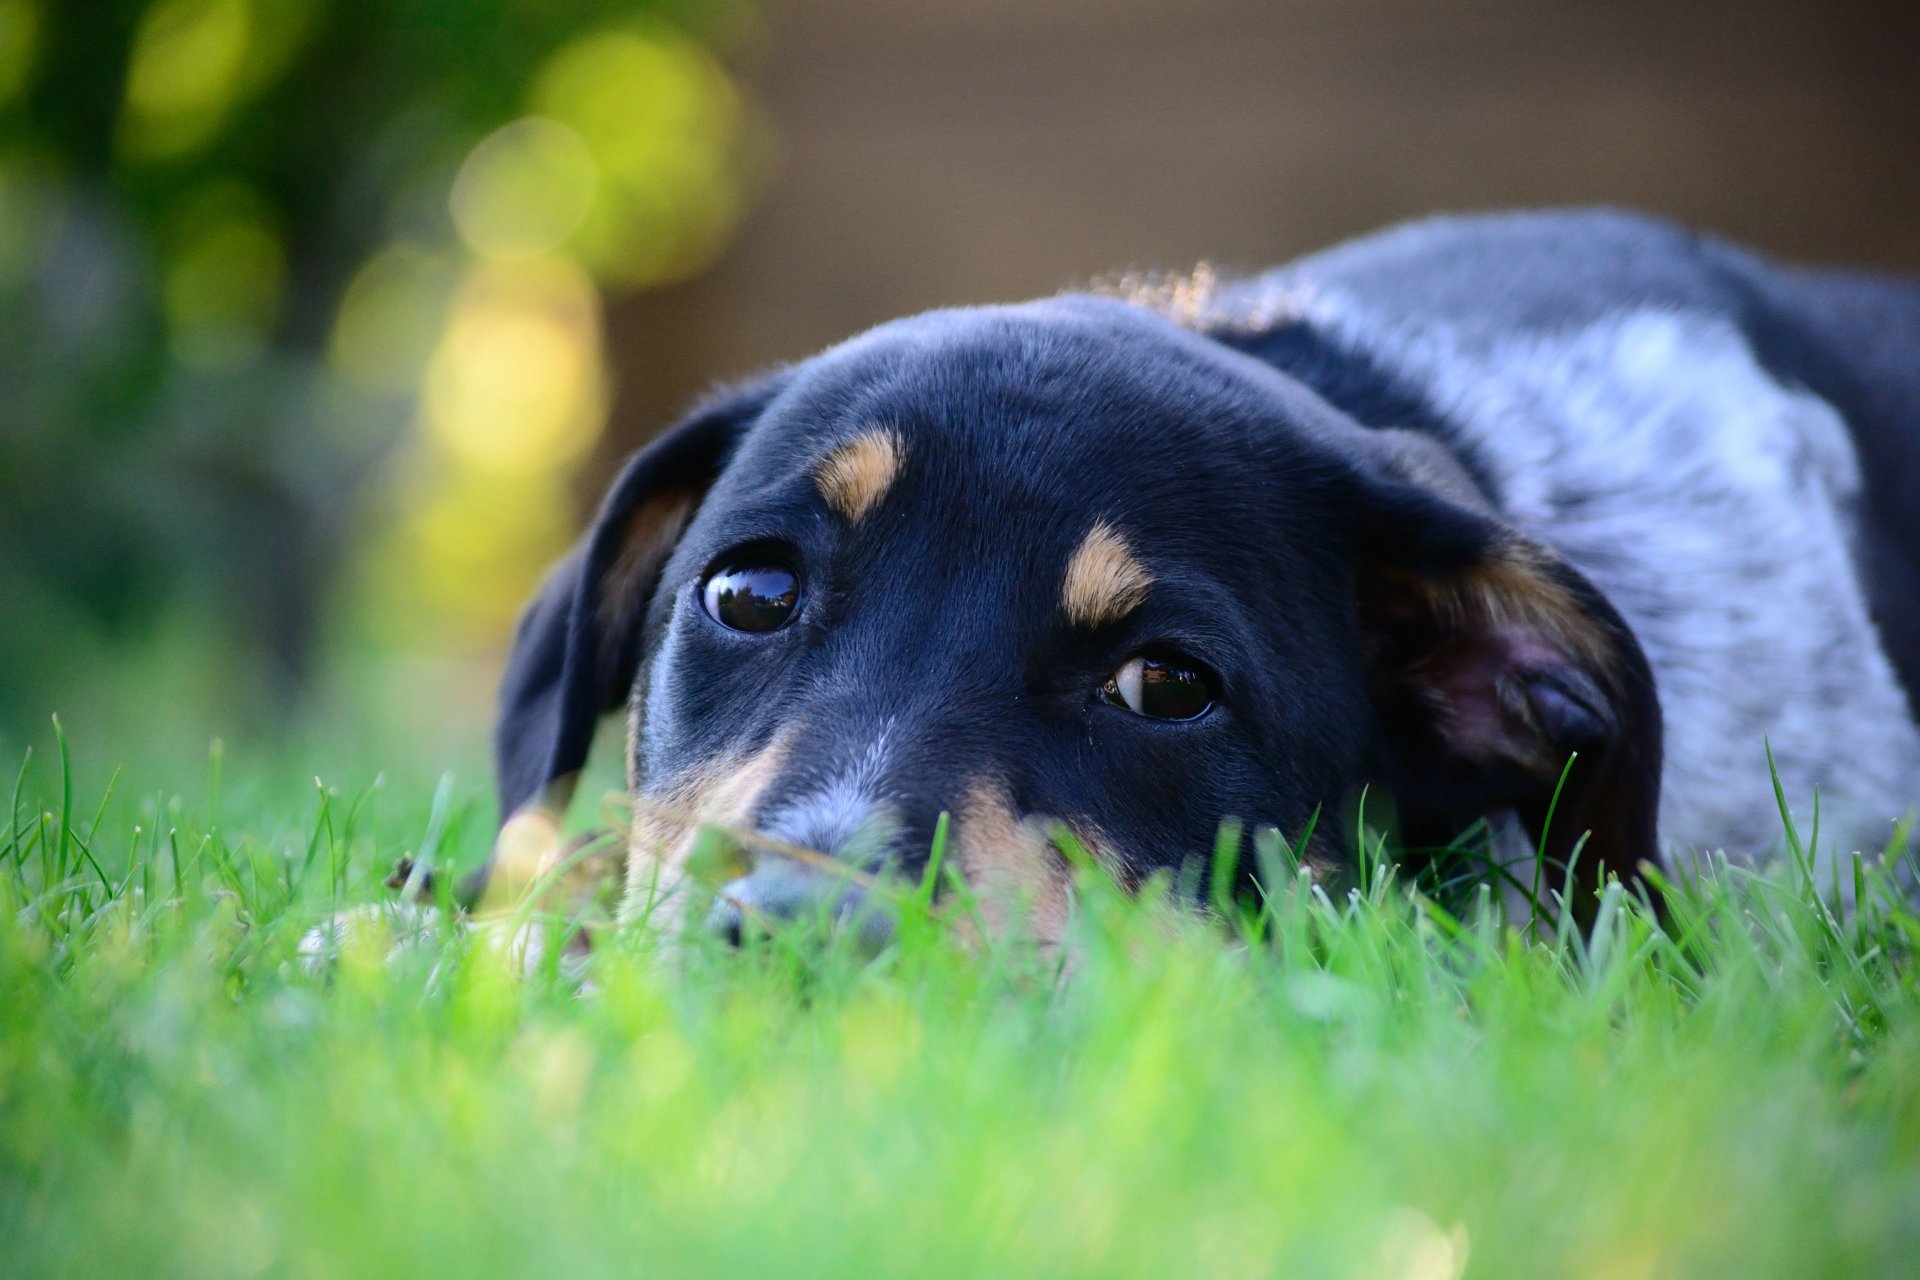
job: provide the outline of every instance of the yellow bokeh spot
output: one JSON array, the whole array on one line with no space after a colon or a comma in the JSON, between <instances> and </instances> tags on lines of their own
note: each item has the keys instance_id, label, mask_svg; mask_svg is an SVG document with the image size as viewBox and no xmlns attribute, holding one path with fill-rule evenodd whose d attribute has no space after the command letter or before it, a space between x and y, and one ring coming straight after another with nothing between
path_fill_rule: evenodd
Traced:
<instances>
[{"instance_id":1,"label":"yellow bokeh spot","mask_svg":"<svg viewBox=\"0 0 1920 1280\"><path fill-rule=\"evenodd\" d=\"M534 256L556 250L586 217L599 178L594 156L575 129L543 117L527 117L510 123L482 140L465 159L449 198L453 220L467 246L483 256L508 259Z\"/></svg>"},{"instance_id":2,"label":"yellow bokeh spot","mask_svg":"<svg viewBox=\"0 0 1920 1280\"><path fill-rule=\"evenodd\" d=\"M522 115L487 134L467 153L447 195L452 222L472 258L459 274L442 258L407 246L383 251L364 266L342 295L328 350L339 383L387 395L419 390L419 430L391 518L366 554L371 617L434 622L437 634L491 644L575 531L577 516L567 472L591 451L604 425L608 387L598 283L633 289L684 279L711 264L740 216L746 111L729 75L699 44L662 27L597 31L563 45L536 74ZM885 1076L904 1047L861 1030L873 1074ZM209 6L228 0L162 0L165 4Z\"/></svg>"},{"instance_id":3,"label":"yellow bokeh spot","mask_svg":"<svg viewBox=\"0 0 1920 1280\"><path fill-rule=\"evenodd\" d=\"M24 87L37 50L40 24L40 12L33 0L0 0L0 105L17 96Z\"/></svg>"},{"instance_id":4,"label":"yellow bokeh spot","mask_svg":"<svg viewBox=\"0 0 1920 1280\"><path fill-rule=\"evenodd\" d=\"M330 336L328 356L332 369L357 389L381 395L401 395L415 391L439 339L449 299L456 283L456 270L447 256L419 245L402 243L385 247L359 269L344 292Z\"/></svg>"},{"instance_id":5,"label":"yellow bokeh spot","mask_svg":"<svg viewBox=\"0 0 1920 1280\"><path fill-rule=\"evenodd\" d=\"M591 34L564 47L542 68L531 97L534 111L575 131L596 162L600 180L583 222L571 241L597 274L632 288L686 278L709 265L735 224L741 208L740 155L745 110L727 72L698 44L666 30L615 30Z\"/></svg>"},{"instance_id":6,"label":"yellow bokeh spot","mask_svg":"<svg viewBox=\"0 0 1920 1280\"><path fill-rule=\"evenodd\" d=\"M162 299L173 351L186 364L202 368L230 366L256 355L279 316L286 270L281 243L260 200L241 184L224 182L205 190L186 202L176 220L164 273Z\"/></svg>"},{"instance_id":7,"label":"yellow bokeh spot","mask_svg":"<svg viewBox=\"0 0 1920 1280\"><path fill-rule=\"evenodd\" d=\"M565 547L573 532L574 509L565 478L557 473L517 476L473 470L449 470L443 461L417 455L405 465L406 473L393 496L397 521L367 550L371 615L395 640L418 634L421 626L431 625L436 644L450 648L491 645L526 600L542 572Z\"/></svg>"},{"instance_id":8,"label":"yellow bokeh spot","mask_svg":"<svg viewBox=\"0 0 1920 1280\"><path fill-rule=\"evenodd\" d=\"M421 300L442 264L417 250L369 263L345 298L335 329L332 357L336 370L359 381L401 377L404 367L377 364L383 333L411 332L437 314L438 339L425 366L418 438L394 495L393 523L368 550L367 600L382 629L398 639L430 622L442 643L486 647L496 642L543 572L571 541L577 516L567 470L593 446L604 424L607 377L601 348L600 297L582 267L565 257L471 264L439 307L429 309Z\"/></svg>"},{"instance_id":9,"label":"yellow bokeh spot","mask_svg":"<svg viewBox=\"0 0 1920 1280\"><path fill-rule=\"evenodd\" d=\"M120 138L122 150L137 158L158 159L191 151L213 139L236 105L276 78L306 33L311 0L158 0L144 14L131 47Z\"/></svg>"},{"instance_id":10,"label":"yellow bokeh spot","mask_svg":"<svg viewBox=\"0 0 1920 1280\"><path fill-rule=\"evenodd\" d=\"M455 296L444 336L428 370L424 402L425 419L432 434L457 464L505 474L547 473L580 457L595 441L604 415L605 379L600 356L599 299L590 279L570 261L555 259L512 266L486 266L472 271Z\"/></svg>"},{"instance_id":11,"label":"yellow bokeh spot","mask_svg":"<svg viewBox=\"0 0 1920 1280\"><path fill-rule=\"evenodd\" d=\"M207 138L219 124L236 90L251 39L251 10L246 0L163 0L147 11L135 40L127 84L124 141L130 150L147 155L165 155L189 149Z\"/></svg>"},{"instance_id":12,"label":"yellow bokeh spot","mask_svg":"<svg viewBox=\"0 0 1920 1280\"><path fill-rule=\"evenodd\" d=\"M1379 1247L1379 1269L1365 1268L1361 1274L1368 1280L1453 1280L1458 1280L1464 1274L1469 1254L1468 1234L1464 1226L1457 1223L1451 1230L1444 1231L1426 1214L1415 1208L1402 1205L1390 1211L1384 1224Z\"/></svg>"}]
</instances>

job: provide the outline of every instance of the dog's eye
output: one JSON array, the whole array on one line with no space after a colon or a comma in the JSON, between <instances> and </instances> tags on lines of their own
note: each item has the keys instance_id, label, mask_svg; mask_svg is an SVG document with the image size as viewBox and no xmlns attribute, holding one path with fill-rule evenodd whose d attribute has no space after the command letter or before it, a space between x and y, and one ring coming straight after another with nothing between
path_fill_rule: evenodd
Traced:
<instances>
[{"instance_id":1,"label":"dog's eye","mask_svg":"<svg viewBox=\"0 0 1920 1280\"><path fill-rule=\"evenodd\" d=\"M1117 669L1102 686L1101 695L1105 701L1147 717L1168 720L1190 720L1210 710L1215 698L1213 677L1201 663L1175 650L1157 650L1137 655Z\"/></svg>"},{"instance_id":2,"label":"dog's eye","mask_svg":"<svg viewBox=\"0 0 1920 1280\"><path fill-rule=\"evenodd\" d=\"M702 589L703 606L708 614L723 625L734 630L757 633L771 632L786 624L796 612L799 599L799 580L791 569L779 562L729 564L709 576Z\"/></svg>"}]
</instances>

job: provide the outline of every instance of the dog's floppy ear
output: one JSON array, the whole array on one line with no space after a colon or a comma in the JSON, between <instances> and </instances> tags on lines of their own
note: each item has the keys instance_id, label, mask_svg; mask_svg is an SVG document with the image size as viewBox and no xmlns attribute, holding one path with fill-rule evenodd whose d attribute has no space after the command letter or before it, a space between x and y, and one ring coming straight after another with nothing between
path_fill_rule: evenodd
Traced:
<instances>
[{"instance_id":1,"label":"dog's floppy ear","mask_svg":"<svg viewBox=\"0 0 1920 1280\"><path fill-rule=\"evenodd\" d=\"M632 687L639 659L641 621L663 566L705 494L730 459L739 440L784 383L777 375L712 399L626 462L585 536L551 572L519 621L500 690L494 754L502 822L535 800L563 810L601 716L621 705Z\"/></svg>"},{"instance_id":2,"label":"dog's floppy ear","mask_svg":"<svg viewBox=\"0 0 1920 1280\"><path fill-rule=\"evenodd\" d=\"M1641 863L1656 858L1662 727L1652 672L1631 630L1593 584L1546 548L1496 519L1457 462L1433 442L1396 431L1374 434L1375 456L1359 502L1356 597L1381 733L1382 769L1408 843L1441 844L1487 813L1511 810L1548 861L1551 887L1577 892L1576 907L1584 911L1587 893L1609 871L1631 881ZM1571 882L1566 870L1578 847Z\"/></svg>"}]
</instances>

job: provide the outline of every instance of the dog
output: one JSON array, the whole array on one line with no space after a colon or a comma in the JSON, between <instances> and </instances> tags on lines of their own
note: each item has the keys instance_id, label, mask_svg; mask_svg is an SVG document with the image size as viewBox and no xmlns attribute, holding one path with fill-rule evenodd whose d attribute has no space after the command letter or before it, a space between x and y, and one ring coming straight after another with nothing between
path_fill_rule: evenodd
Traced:
<instances>
[{"instance_id":1,"label":"dog","mask_svg":"<svg viewBox=\"0 0 1920 1280\"><path fill-rule=\"evenodd\" d=\"M679 897L693 920L731 939L750 921L858 913L871 878L922 875L941 815L959 874L1057 940L1072 900L1066 835L1126 888L1206 858L1224 819L1301 838L1310 874L1336 884L1357 855L1345 812L1364 794L1406 849L1441 847L1481 823L1504 858L1581 902L1603 881L1710 849L1754 861L1782 844L1768 751L1789 797L1819 796L1821 853L1883 850L1920 795L1920 521L1920 281L1781 267L1743 249L1634 213L1576 210L1439 218L1403 225L1251 278L1139 279L1020 305L941 310L898 321L714 396L626 462L583 540L553 571L519 622L502 686L495 746L503 819L563 810L602 716L626 708L632 818L624 911ZM684 871L702 823L761 834L719 892L691 890Z\"/></svg>"}]
</instances>

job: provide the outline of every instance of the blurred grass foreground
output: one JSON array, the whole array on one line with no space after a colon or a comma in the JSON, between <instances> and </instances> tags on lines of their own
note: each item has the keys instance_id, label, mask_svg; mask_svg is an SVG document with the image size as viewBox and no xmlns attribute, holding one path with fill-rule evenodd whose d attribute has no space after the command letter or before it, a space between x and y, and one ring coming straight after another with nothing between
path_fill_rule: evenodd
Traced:
<instances>
[{"instance_id":1,"label":"blurred grass foreground","mask_svg":"<svg viewBox=\"0 0 1920 1280\"><path fill-rule=\"evenodd\" d=\"M402 652L485 653L578 519L569 474L599 441L610 387L601 338L603 292L645 290L699 273L721 249L741 212L758 131L720 57L752 30L743 6L654 0L94 0L0 0L0 600L0 726L138 693L210 718L278 715L300 696L340 635Z\"/></svg>"},{"instance_id":2,"label":"blurred grass foreground","mask_svg":"<svg viewBox=\"0 0 1920 1280\"><path fill-rule=\"evenodd\" d=\"M750 1276L1106 1276L1376 1280L1892 1277L1911 1274L1920 1244L1920 1006L1911 960L1920 922L1874 870L1842 916L1800 862L1779 879L1723 868L1673 888L1666 923L1614 885L1592 930L1504 928L1484 899L1453 914L1382 874L1340 902L1278 876L1264 900L1223 921L1169 913L1156 887L1138 901L1083 873L1068 953L967 944L940 923L966 900L903 899L895 941L878 957L764 940L733 956L698 938L674 953L654 927L611 934L577 975L548 962L526 977L498 946L433 914L358 931L330 964L301 949L307 931L343 906L387 900L376 880L398 853L471 861L488 840L487 796L362 778L272 786L261 761L214 758L210 780L185 794L72 775L50 743L13 788L0 858L0 1271L17 1277Z\"/></svg>"}]
</instances>

